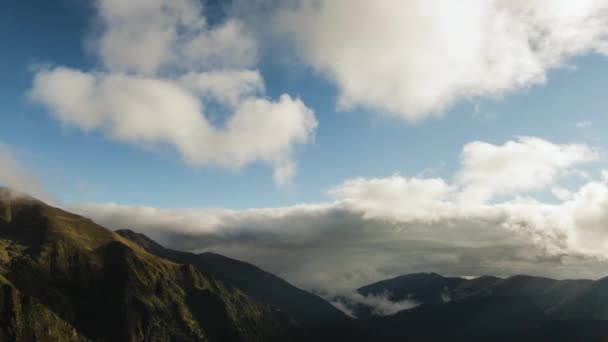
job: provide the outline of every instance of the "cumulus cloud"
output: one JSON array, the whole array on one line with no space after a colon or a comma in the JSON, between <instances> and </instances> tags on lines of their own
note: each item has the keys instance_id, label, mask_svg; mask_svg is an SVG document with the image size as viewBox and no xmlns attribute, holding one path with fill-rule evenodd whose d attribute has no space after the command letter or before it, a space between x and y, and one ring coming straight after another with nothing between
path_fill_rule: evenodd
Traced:
<instances>
[{"instance_id":1,"label":"cumulus cloud","mask_svg":"<svg viewBox=\"0 0 608 342\"><path fill-rule=\"evenodd\" d=\"M455 174L451 183L441 178L404 177L395 174L390 177L373 179L359 178L349 180L327 191L330 196L364 212L370 217L392 217L401 218L405 214L409 220L418 219L427 221L436 219L461 207L471 207L485 204L499 196L517 195L531 191L544 189L555 182L561 177L577 171L576 166L597 160L600 154L587 144L557 144L535 137L519 137L499 145L478 141L465 144L460 157L460 168ZM566 196L565 189L555 186L551 189L558 196Z\"/></svg>"},{"instance_id":2,"label":"cumulus cloud","mask_svg":"<svg viewBox=\"0 0 608 342\"><path fill-rule=\"evenodd\" d=\"M441 178L409 178L396 175L391 177L371 179L359 178L349 180L329 190L328 194L352 208L365 213L366 217L396 218L405 213L410 219L431 220L434 215L441 215L441 207L446 205L454 190Z\"/></svg>"},{"instance_id":3,"label":"cumulus cloud","mask_svg":"<svg viewBox=\"0 0 608 342\"><path fill-rule=\"evenodd\" d=\"M543 0L539 1L473 0L453 2L420 0L416 1L389 0L385 1L345 0L329 1L297 0L294 5L284 6L276 17L276 30L285 33L294 41L295 49L303 61L334 82L339 90L339 108L350 109L360 107L378 111L393 113L407 120L417 120L437 115L459 100L501 95L512 90L545 82L548 70L562 66L571 57L591 52L608 53L608 2L592 0L578 1Z\"/></svg>"},{"instance_id":4,"label":"cumulus cloud","mask_svg":"<svg viewBox=\"0 0 608 342\"><path fill-rule=\"evenodd\" d=\"M608 247L608 230L606 226L606 219L608 219L608 186L605 180L601 182L590 182L586 184L578 191L573 196L565 205L573 214L573 223L577 228L574 232L574 243L582 250L600 254L604 254Z\"/></svg>"},{"instance_id":5,"label":"cumulus cloud","mask_svg":"<svg viewBox=\"0 0 608 342\"><path fill-rule=\"evenodd\" d=\"M146 146L165 145L173 147L187 163L200 166L213 165L237 169L256 161L266 162L273 166L275 183L288 186L297 169L293 156L295 146L309 143L312 139L317 123L314 113L300 99L284 94L274 100L264 97L264 83L259 71L251 68L257 60L256 42L238 19L229 19L215 26L207 25L200 2L193 0L176 0L131 1L101 0L97 2L101 34L91 40L92 49L96 52L104 68L97 70L84 71L62 66L38 70L35 76L30 94L32 100L46 106L54 118L63 123L87 131L99 130L115 140Z\"/></svg>"},{"instance_id":6,"label":"cumulus cloud","mask_svg":"<svg viewBox=\"0 0 608 342\"><path fill-rule=\"evenodd\" d=\"M468 191L469 183L460 184L456 176L453 182L438 178L415 178L395 175L376 179L356 178L337 185L328 191L333 200L323 203L298 205L289 207L242 210L212 209L164 209L107 204L75 204L67 208L85 215L110 228L128 228L145 233L172 248L196 251L212 251L252 262L305 288L332 294L348 294L352 289L372 282L410 272L430 272L470 275L492 274L507 275L524 273L556 277L596 277L605 269L607 262L608 233L602 225L608 212L608 182L604 179L591 181L579 188L568 190L571 194L558 203L546 203L533 199L527 192L538 187L518 186L512 196L499 202L461 201L461 194ZM582 145L559 145L543 141L529 146L547 152L546 143L556 148L555 160L580 160L558 154L571 154L574 147L586 154L589 150ZM515 165L530 167L518 158L505 158L491 173L501 174ZM556 186L559 178L556 174L545 186L547 191ZM501 152L501 147L523 143L519 140L495 146ZM526 155L530 152L526 149L514 149ZM471 165L463 163L460 173Z\"/></svg>"},{"instance_id":7,"label":"cumulus cloud","mask_svg":"<svg viewBox=\"0 0 608 342\"><path fill-rule=\"evenodd\" d=\"M262 98L251 97L239 98L249 90L237 89L232 93L225 93L218 99L235 104L233 113L222 128L216 128L205 118L203 106L199 99L189 88L212 95L216 88L230 88L233 84L209 84L207 78L221 78L225 75L197 75L187 87L174 80L133 76L122 74L93 74L62 67L53 69L39 72L34 81L32 97L50 108L55 118L69 125L75 125L87 131L97 129L105 132L114 139L139 144L169 144L175 147L187 162L200 165L210 164L238 168L257 160L271 162L276 168L276 173L283 174L284 162L290 158L294 145L307 142L316 126L314 114L298 99L283 95L275 102ZM240 83L246 87L251 87L250 82Z\"/></svg>"},{"instance_id":8,"label":"cumulus cloud","mask_svg":"<svg viewBox=\"0 0 608 342\"><path fill-rule=\"evenodd\" d=\"M458 183L463 189L462 198L468 201L486 201L498 195L510 195L530 190L541 189L552 183L559 176L567 173L569 168L581 163L595 160L599 157L597 152L585 144L570 144L564 145L554 144L542 139L531 137L520 137L514 141L509 141L502 145L495 145L479 141L466 144L461 155L461 170L456 177Z\"/></svg>"},{"instance_id":9,"label":"cumulus cloud","mask_svg":"<svg viewBox=\"0 0 608 342\"><path fill-rule=\"evenodd\" d=\"M255 40L239 20L228 19L220 25L212 27L207 23L200 1L187 0L158 0L142 1L98 0L97 4L98 14L101 24L102 35L91 38L92 49L99 55L101 60L109 70L149 75L155 75L162 71L181 69L181 71L219 69L238 69L250 67L256 63L257 49Z\"/></svg>"},{"instance_id":10,"label":"cumulus cloud","mask_svg":"<svg viewBox=\"0 0 608 342\"><path fill-rule=\"evenodd\" d=\"M204 73L192 73L184 74L178 79L179 83L201 97L233 107L239 104L243 98L262 93L264 89L263 79L258 71L251 70L221 71L216 70Z\"/></svg>"},{"instance_id":11,"label":"cumulus cloud","mask_svg":"<svg viewBox=\"0 0 608 342\"><path fill-rule=\"evenodd\" d=\"M46 192L36 177L29 173L15 157L11 150L8 146L0 144L0 185L9 187L14 190L34 196L42 200L51 202L55 199L47 192Z\"/></svg>"}]
</instances>

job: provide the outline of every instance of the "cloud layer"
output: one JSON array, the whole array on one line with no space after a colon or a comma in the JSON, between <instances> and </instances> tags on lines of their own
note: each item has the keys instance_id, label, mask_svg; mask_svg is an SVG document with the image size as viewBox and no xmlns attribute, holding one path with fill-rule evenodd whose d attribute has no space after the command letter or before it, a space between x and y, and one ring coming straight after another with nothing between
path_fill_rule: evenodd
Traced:
<instances>
[{"instance_id":1,"label":"cloud layer","mask_svg":"<svg viewBox=\"0 0 608 342\"><path fill-rule=\"evenodd\" d=\"M240 21L232 18L212 27L207 24L200 3L194 0L175 0L131 1L101 0L97 2L102 34L92 38L90 44L104 67L99 70L84 71L61 66L39 70L35 76L30 94L33 100L47 107L54 117L65 125L77 127L85 131L100 130L113 139L139 145L166 145L174 147L186 162L195 165L214 165L236 169L257 161L266 162L273 166L275 183L287 187L296 170L293 153L296 146L308 143L312 140L317 123L314 113L301 100L284 94L275 100L264 97L264 84L259 71L250 68L257 62L256 43Z\"/></svg>"},{"instance_id":2,"label":"cloud layer","mask_svg":"<svg viewBox=\"0 0 608 342\"><path fill-rule=\"evenodd\" d=\"M537 1L501 0L470 0L454 2L420 0L416 1L389 0L385 1L346 0L327 1L298 0L295 5L285 6L276 17L277 30L288 35L295 43L295 48L301 59L337 85L339 92L338 104L342 109L362 108L395 114L407 120L417 120L437 115L457 101L485 96L496 96L515 89L545 82L547 70L560 66L571 57L591 52L608 53L608 2L592 0L574 1L546 0Z\"/></svg>"},{"instance_id":3,"label":"cloud layer","mask_svg":"<svg viewBox=\"0 0 608 342\"><path fill-rule=\"evenodd\" d=\"M371 179L361 178L348 180L328 191L333 201L288 207L244 210L210 209L164 209L106 204L79 204L68 207L112 228L129 228L143 232L171 247L195 251L209 250L252 262L280 275L300 286L329 293L346 293L354 288L371 282L409 272L430 271L453 275L510 274L524 273L560 277L597 277L607 268L608 233L602 223L608 214L608 183L606 178L589 181L578 189L569 189L570 195L555 203L541 202L529 196L528 192L559 186L561 171L596 159L597 155L589 146L578 144L559 145L537 138L520 138L500 145L488 145L479 150L469 148L481 143L477 142L464 146L461 169L451 181L438 178L413 178L396 175L387 178ZM509 190L508 198L498 201L472 196L469 201L463 194L469 193L471 182L461 182L461 174L474 171L477 164L485 167L484 160L495 161L493 173L499 176L510 170L530 169L539 168L540 174L552 176L540 185L525 183ZM486 187L484 194L504 193L502 185L484 181L475 184ZM524 162L531 155L544 157L540 164ZM480 163L466 163L470 158Z\"/></svg>"}]
</instances>

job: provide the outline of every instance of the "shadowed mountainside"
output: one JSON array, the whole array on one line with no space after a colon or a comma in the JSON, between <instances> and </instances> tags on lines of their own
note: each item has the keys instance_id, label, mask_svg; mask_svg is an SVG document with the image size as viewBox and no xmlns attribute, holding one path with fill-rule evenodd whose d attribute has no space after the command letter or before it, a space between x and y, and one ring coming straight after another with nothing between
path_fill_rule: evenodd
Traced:
<instances>
[{"instance_id":1,"label":"shadowed mountainside","mask_svg":"<svg viewBox=\"0 0 608 342\"><path fill-rule=\"evenodd\" d=\"M357 323L322 298L293 286L286 281L251 264L213 253L203 253L197 254L173 250L165 248L146 236L129 230L116 230L118 234L136 243L151 253L175 262L191 264L200 271L214 275L237 287L249 296L262 302L275 305L293 317L304 329L308 338L314 339L341 340L361 339L365 332Z\"/></svg>"},{"instance_id":2,"label":"shadowed mountainside","mask_svg":"<svg viewBox=\"0 0 608 342\"><path fill-rule=\"evenodd\" d=\"M435 273L423 273L409 274L371 284L357 289L361 295L388 295L392 301L410 300L420 304L415 308L401 311L393 315L381 317L372 316L373 308L357 303L350 307L364 319L342 323L332 316L327 303L315 296L292 286L283 280L250 264L212 253L195 254L166 249L144 235L127 230L120 230L119 234L137 243L152 253L180 263L190 263L203 272L214 274L239 288L252 297L276 305L290 314L318 336L331 340L332 334L337 338L368 341L441 340L452 338L459 340L510 340L517 339L551 341L593 341L608 336L608 285L608 278L596 281L588 280L558 280L528 276L516 276L505 278L486 276L469 279L454 277L445 277ZM350 325L355 333L345 335L342 330ZM319 317L332 324L322 325ZM342 324L339 329L335 329L335 322Z\"/></svg>"},{"instance_id":3,"label":"shadowed mountainside","mask_svg":"<svg viewBox=\"0 0 608 342\"><path fill-rule=\"evenodd\" d=\"M196 270L192 265L175 263L149 253L131 241L84 218L47 205L35 199L15 194L3 187L0 191L0 322L0 340L9 341L58 340L71 341L101 340L113 341L277 341L296 338L297 325L293 319L274 306L260 303L236 288L213 276Z\"/></svg>"},{"instance_id":4,"label":"shadowed mountainside","mask_svg":"<svg viewBox=\"0 0 608 342\"><path fill-rule=\"evenodd\" d=\"M362 304L353 304L361 319L351 319L320 297L302 290L253 265L212 253L195 254L167 249L141 234L126 230L112 232L83 217L55 208L35 199L0 188L0 341L383 341L496 340L597 341L608 336L608 278L597 280L558 280L527 276L503 278L487 276L470 279L443 276L433 273L410 274L382 281L357 289L362 296L386 296L393 301L409 300L419 303L417 307L381 317L373 316L373 310Z\"/></svg>"},{"instance_id":5,"label":"shadowed mountainside","mask_svg":"<svg viewBox=\"0 0 608 342\"><path fill-rule=\"evenodd\" d=\"M525 339L555 341L597 341L608 336L608 278L597 280L559 280L527 276L516 276L505 278L486 276L470 279L444 277L434 273L419 273L406 275L364 286L358 290L363 295L389 294L392 300L410 299L421 304L417 307L386 317L370 317L368 322L375 335L382 340L398 340L414 337L435 340L447 337L502 340Z\"/></svg>"}]
</instances>

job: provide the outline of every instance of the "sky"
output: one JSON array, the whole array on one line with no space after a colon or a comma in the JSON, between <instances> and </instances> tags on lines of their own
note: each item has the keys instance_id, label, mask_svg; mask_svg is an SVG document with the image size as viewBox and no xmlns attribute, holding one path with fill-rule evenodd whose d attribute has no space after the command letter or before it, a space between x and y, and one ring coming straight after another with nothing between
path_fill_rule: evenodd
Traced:
<instances>
[{"instance_id":1,"label":"sky","mask_svg":"<svg viewBox=\"0 0 608 342\"><path fill-rule=\"evenodd\" d=\"M608 122L608 1L464 1L456 3L437 1L290 0L218 1L178 0L92 0L26 1L6 0L0 6L0 41L4 42L0 70L0 182L91 218L112 229L129 228L144 232L170 247L194 251L210 250L253 262L305 288L333 293L406 272L431 271L452 275L510 274L528 273L559 278L577 277L596 278L608 274L608 168L604 130Z\"/></svg>"}]
</instances>

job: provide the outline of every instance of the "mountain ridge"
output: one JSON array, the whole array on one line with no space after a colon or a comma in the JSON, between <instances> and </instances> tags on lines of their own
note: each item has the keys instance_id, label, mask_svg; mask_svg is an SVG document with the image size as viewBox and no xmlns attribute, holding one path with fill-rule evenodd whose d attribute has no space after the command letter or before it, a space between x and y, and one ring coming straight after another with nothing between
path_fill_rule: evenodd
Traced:
<instances>
[{"instance_id":1,"label":"mountain ridge","mask_svg":"<svg viewBox=\"0 0 608 342\"><path fill-rule=\"evenodd\" d=\"M226 257L216 253L206 252L197 254L173 250L163 247L145 235L126 229L122 229L115 232L139 244L153 254L181 263L190 263L200 270L208 273L214 274L231 283L253 298L278 306L290 314L308 331L318 338L337 340L350 340L361 335L363 331L353 324L352 320L339 310L323 299L313 294L295 287L288 282L256 266L246 262Z\"/></svg>"},{"instance_id":2,"label":"mountain ridge","mask_svg":"<svg viewBox=\"0 0 608 342\"><path fill-rule=\"evenodd\" d=\"M397 290L394 298L406 298L417 301L421 305L384 317L368 317L370 328L383 340L399 340L409 337L418 337L433 340L449 336L470 339L498 339L503 340L522 339L570 341L574 340L591 341L608 337L608 278L604 277L597 280L579 279L558 280L549 278L520 275L503 278L488 276L470 279L424 274L396 277L361 287L361 293L376 294ZM412 279L422 277L425 281L410 283ZM440 331L435 328L441 326Z\"/></svg>"},{"instance_id":3,"label":"mountain ridge","mask_svg":"<svg viewBox=\"0 0 608 342\"><path fill-rule=\"evenodd\" d=\"M505 340L588 341L608 337L608 277L595 280L561 280L523 275L504 278L486 276L470 279L442 276L434 272L407 274L366 285L358 289L360 296L388 295L392 301L415 300L419 306L380 317L369 313L361 319L351 319L322 298L298 288L257 266L210 252L196 254L168 249L142 234L127 230L111 231L84 217L50 206L39 200L0 188L0 340L23 342L37 340L102 341L362 341L444 340L448 338L460 340Z\"/></svg>"},{"instance_id":4,"label":"mountain ridge","mask_svg":"<svg viewBox=\"0 0 608 342\"><path fill-rule=\"evenodd\" d=\"M251 341L282 340L291 333L295 323L289 316L277 309L252 299L236 288L210 275L205 275L190 265L180 265L149 253L131 241L80 216L47 205L40 201L6 196L6 189L0 204L0 273L3 281L2 320L9 323L0 328L0 338L8 340L29 341L34 333L35 339L56 339L52 332L41 329L29 331L42 316L26 316L40 306L54 328L63 324L61 339L68 339L70 334L92 340L130 341L134 340L227 341ZM25 298L25 306L19 306L18 298Z\"/></svg>"}]
</instances>

